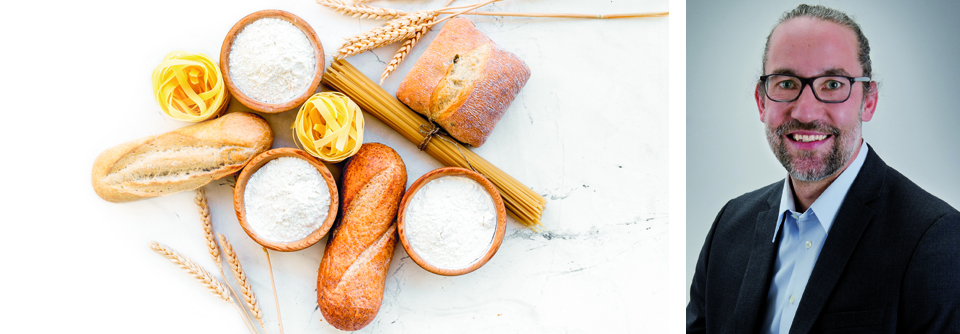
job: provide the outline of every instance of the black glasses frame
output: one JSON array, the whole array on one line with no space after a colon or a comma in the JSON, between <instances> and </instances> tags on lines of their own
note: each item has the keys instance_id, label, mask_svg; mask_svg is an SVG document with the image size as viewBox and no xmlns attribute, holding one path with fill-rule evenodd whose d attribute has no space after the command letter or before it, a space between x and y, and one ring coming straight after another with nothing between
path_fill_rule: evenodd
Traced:
<instances>
[{"instance_id":1,"label":"black glasses frame","mask_svg":"<svg viewBox=\"0 0 960 334\"><path fill-rule=\"evenodd\" d=\"M772 74L768 75L760 76L761 89L762 88L765 96L776 102L792 102L797 100L802 94L803 90L806 86L810 86L814 96L819 101L825 103L842 103L847 101L852 94L853 86L854 82L871 82L871 77L854 77L839 75L825 75L807 78L797 76L788 74ZM814 81L825 77L829 77L846 78L850 83L850 88L846 98L840 101L830 101L821 99L817 94L813 84ZM795 78L800 81L801 87L796 97L790 100L778 100L770 96L766 88L766 82L768 78L773 76L782 76Z\"/></svg>"}]
</instances>

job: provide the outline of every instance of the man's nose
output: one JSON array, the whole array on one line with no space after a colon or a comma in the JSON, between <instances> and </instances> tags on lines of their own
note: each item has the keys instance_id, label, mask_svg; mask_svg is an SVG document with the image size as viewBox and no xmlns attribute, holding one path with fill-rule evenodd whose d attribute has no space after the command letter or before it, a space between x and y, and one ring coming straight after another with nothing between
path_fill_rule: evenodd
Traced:
<instances>
[{"instance_id":1,"label":"man's nose","mask_svg":"<svg viewBox=\"0 0 960 334\"><path fill-rule=\"evenodd\" d=\"M800 95L795 102L791 112L791 116L801 122L808 123L812 121L821 119L824 114L824 103L818 100L814 94L812 86L808 85L802 89Z\"/></svg>"}]
</instances>

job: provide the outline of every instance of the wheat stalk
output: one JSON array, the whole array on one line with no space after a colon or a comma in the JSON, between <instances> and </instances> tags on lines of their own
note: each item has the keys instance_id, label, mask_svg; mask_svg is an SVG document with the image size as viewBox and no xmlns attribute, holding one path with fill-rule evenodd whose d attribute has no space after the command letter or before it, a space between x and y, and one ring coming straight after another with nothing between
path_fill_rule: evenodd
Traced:
<instances>
[{"instance_id":1,"label":"wheat stalk","mask_svg":"<svg viewBox=\"0 0 960 334\"><path fill-rule=\"evenodd\" d=\"M268 268L270 275L271 284L277 312L278 324L280 332L282 334L284 333L281 318L280 305L277 294L276 289L272 266L268 250L262 246L262 249L265 254L267 260Z\"/></svg>"},{"instance_id":2,"label":"wheat stalk","mask_svg":"<svg viewBox=\"0 0 960 334\"><path fill-rule=\"evenodd\" d=\"M607 19L630 18L641 18L664 17L668 16L669 12L630 13L618 14L588 14L566 13L528 13L506 12L481 12L473 11L471 12L461 13L465 15L494 16L532 17L549 18L572 18L595 19ZM447 10L440 13L443 14L448 14Z\"/></svg>"},{"instance_id":3,"label":"wheat stalk","mask_svg":"<svg viewBox=\"0 0 960 334\"><path fill-rule=\"evenodd\" d=\"M435 25L444 21L465 13L467 13L494 2L504 1L502 0L489 0L484 2L483 2L472 5L452 7L448 7L442 8L438 10L438 14L451 14L443 19L433 21L427 24L430 26ZM450 12L456 9L463 9L456 12Z\"/></svg>"},{"instance_id":4,"label":"wheat stalk","mask_svg":"<svg viewBox=\"0 0 960 334\"><path fill-rule=\"evenodd\" d=\"M195 202L198 206L201 217L201 221L208 250L208 251L218 268L222 279L226 283L226 277L222 265L220 254L220 250L218 246L213 228L209 207L205 196L205 192L203 188L198 188ZM245 312L241 312L244 318L245 325L249 321L248 328L253 321L249 319L249 315ZM225 284L232 293L232 295L239 296L231 285Z\"/></svg>"},{"instance_id":5,"label":"wheat stalk","mask_svg":"<svg viewBox=\"0 0 960 334\"><path fill-rule=\"evenodd\" d=\"M425 27L430 27L451 18L500 0L489 0L472 5L452 7L446 7L432 11L420 11L408 13L400 17L387 22L386 25L372 29L368 31L346 39L345 43L339 49L336 59L341 59L407 39L414 35ZM436 20L439 13L458 9L461 11L455 12L442 19Z\"/></svg>"},{"instance_id":6,"label":"wheat stalk","mask_svg":"<svg viewBox=\"0 0 960 334\"><path fill-rule=\"evenodd\" d=\"M261 327L265 328L262 318L262 313L260 309L255 295L236 255L230 242L222 235L217 233L220 243L223 248L224 253L235 277L250 311L253 315L260 323Z\"/></svg>"},{"instance_id":7,"label":"wheat stalk","mask_svg":"<svg viewBox=\"0 0 960 334\"><path fill-rule=\"evenodd\" d=\"M423 25L420 29L416 31L414 35L407 39L393 57L381 76L380 81L380 85L382 85L384 81L399 65L420 39L431 29L432 25Z\"/></svg>"},{"instance_id":8,"label":"wheat stalk","mask_svg":"<svg viewBox=\"0 0 960 334\"><path fill-rule=\"evenodd\" d=\"M342 59L400 41L405 41L382 74L380 83L395 70L423 34L432 26L459 15L519 16L524 17L581 18L607 19L624 18L662 17L668 16L670 12L614 14L598 14L530 13L496 12L475 12L475 10L488 4L503 0L489 0L471 5L459 6L449 6L454 0L448 1L446 5L438 10L411 12L407 13L393 9L370 6L363 4L369 0L356 0L349 4L340 0L316 0L318 4L332 8L340 14L363 18L386 19L393 19L384 25L346 39L345 43L339 49L335 59ZM449 14L449 16L436 20L439 14Z\"/></svg>"},{"instance_id":9,"label":"wheat stalk","mask_svg":"<svg viewBox=\"0 0 960 334\"><path fill-rule=\"evenodd\" d=\"M350 4L337 0L316 0L317 3L321 5L332 9L342 15L347 15L364 19L392 19L400 17L405 14L405 12L388 8L375 7L363 4L363 1L357 1Z\"/></svg>"},{"instance_id":10,"label":"wheat stalk","mask_svg":"<svg viewBox=\"0 0 960 334\"><path fill-rule=\"evenodd\" d=\"M433 19L438 15L438 11L419 11L409 13L387 22L386 25L372 29L368 31L346 39L345 43L338 51L337 59L341 59L400 41L411 37L425 25L434 21Z\"/></svg>"},{"instance_id":11,"label":"wheat stalk","mask_svg":"<svg viewBox=\"0 0 960 334\"><path fill-rule=\"evenodd\" d=\"M249 323L245 313L234 302L224 286L230 287L219 281L208 272L191 260L168 248L156 242L151 242L150 248L166 257L178 265L200 281L210 290L215 294L235 307L244 323L253 334L258 334Z\"/></svg>"},{"instance_id":12,"label":"wheat stalk","mask_svg":"<svg viewBox=\"0 0 960 334\"><path fill-rule=\"evenodd\" d=\"M381 76L379 85L382 85L385 79L395 70L421 38L432 28L432 22L437 17L434 17L428 24L423 26L411 37L404 41L399 50L395 54ZM455 0L449 0L443 7L448 7ZM359 3L366 0L358 0L357 3Z\"/></svg>"},{"instance_id":13,"label":"wheat stalk","mask_svg":"<svg viewBox=\"0 0 960 334\"><path fill-rule=\"evenodd\" d=\"M151 242L151 249L166 257L199 280L212 292L227 302L231 302L232 300L224 284L214 277L208 272L191 260L168 248L156 242Z\"/></svg>"},{"instance_id":14,"label":"wheat stalk","mask_svg":"<svg viewBox=\"0 0 960 334\"><path fill-rule=\"evenodd\" d=\"M210 212L203 188L199 188L194 202L198 205L205 238L209 253L214 261L220 269L222 275L222 267L220 259L220 252L214 234Z\"/></svg>"}]
</instances>

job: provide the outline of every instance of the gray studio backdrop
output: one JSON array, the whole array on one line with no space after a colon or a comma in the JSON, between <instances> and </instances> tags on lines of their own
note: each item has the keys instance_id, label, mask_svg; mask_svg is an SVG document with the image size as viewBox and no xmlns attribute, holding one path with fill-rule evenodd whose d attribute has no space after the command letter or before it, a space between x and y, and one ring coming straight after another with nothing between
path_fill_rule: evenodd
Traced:
<instances>
[{"instance_id":1,"label":"gray studio backdrop","mask_svg":"<svg viewBox=\"0 0 960 334\"><path fill-rule=\"evenodd\" d=\"M756 81L761 74L761 59L765 38L782 13L804 2L770 1L739 2L723 1L687 1L686 138L687 187L686 270L687 297L701 247L717 213L728 200L784 178L787 174L768 148L753 94ZM857 21L870 42L874 79L880 82L878 105L873 120L863 123L863 136L885 162L920 186L956 208L960 208L960 65L960 20L955 19L960 10L960 1L862 1L819 1L806 3L826 5L844 11Z\"/></svg>"}]
</instances>

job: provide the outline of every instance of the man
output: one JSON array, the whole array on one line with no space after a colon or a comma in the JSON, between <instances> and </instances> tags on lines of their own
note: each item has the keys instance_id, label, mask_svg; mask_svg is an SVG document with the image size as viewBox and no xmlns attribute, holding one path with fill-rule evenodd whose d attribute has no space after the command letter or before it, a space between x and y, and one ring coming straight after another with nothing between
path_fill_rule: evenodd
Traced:
<instances>
[{"instance_id":1,"label":"man","mask_svg":"<svg viewBox=\"0 0 960 334\"><path fill-rule=\"evenodd\" d=\"M844 13L826 7L802 5L784 15L768 37L763 58L763 73L755 89L755 98L771 149L788 172L788 178L729 201L717 216L703 246L694 275L687 312L687 327L689 333L960 333L960 212L923 190L885 163L862 138L861 123L872 119L878 100L877 84L871 80L869 45L858 25Z\"/></svg>"}]
</instances>

